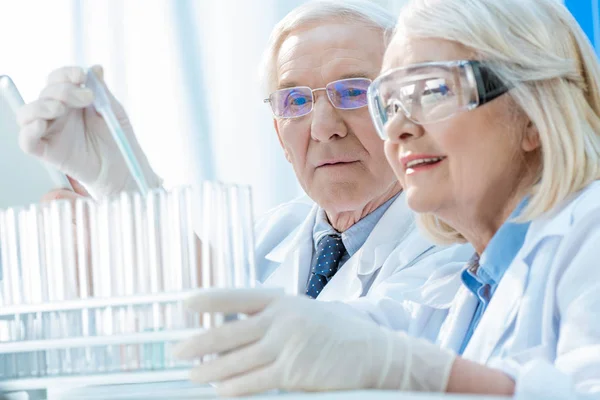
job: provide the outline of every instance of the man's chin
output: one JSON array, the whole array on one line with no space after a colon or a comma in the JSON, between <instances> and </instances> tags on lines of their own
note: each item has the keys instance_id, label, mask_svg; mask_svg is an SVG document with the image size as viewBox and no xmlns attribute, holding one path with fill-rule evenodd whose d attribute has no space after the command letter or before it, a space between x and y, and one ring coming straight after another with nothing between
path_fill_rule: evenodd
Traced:
<instances>
[{"instance_id":1,"label":"man's chin","mask_svg":"<svg viewBox=\"0 0 600 400\"><path fill-rule=\"evenodd\" d=\"M361 190L359 182L333 182L328 185L325 185L318 189L313 190L310 197L322 208L328 211L336 212L355 211L359 209L372 200L374 193L364 189Z\"/></svg>"}]
</instances>

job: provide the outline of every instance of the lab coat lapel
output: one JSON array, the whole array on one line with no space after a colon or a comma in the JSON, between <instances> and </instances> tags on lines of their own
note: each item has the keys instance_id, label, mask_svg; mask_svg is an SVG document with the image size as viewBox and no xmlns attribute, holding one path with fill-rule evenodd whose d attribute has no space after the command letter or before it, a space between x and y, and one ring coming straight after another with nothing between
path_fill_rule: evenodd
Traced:
<instances>
[{"instance_id":1,"label":"lab coat lapel","mask_svg":"<svg viewBox=\"0 0 600 400\"><path fill-rule=\"evenodd\" d=\"M415 227L414 213L406 206L405 194L401 193L378 222L360 250L355 255L358 266L357 273L360 275L371 275L381 267L396 248L405 244L405 239L414 231ZM421 254L423 250L419 248L407 248L404 259L400 259L396 260L398 266L408 263Z\"/></svg>"},{"instance_id":2,"label":"lab coat lapel","mask_svg":"<svg viewBox=\"0 0 600 400\"><path fill-rule=\"evenodd\" d=\"M437 343L443 348L451 349L456 352L459 352L463 342L477 304L477 299L465 286L461 286L455 298L453 305L450 307L448 315L441 328L438 337Z\"/></svg>"},{"instance_id":3,"label":"lab coat lapel","mask_svg":"<svg viewBox=\"0 0 600 400\"><path fill-rule=\"evenodd\" d=\"M403 192L390 206L375 226L362 247L348 260L319 294L318 299L326 301L336 300L347 301L356 299L363 295L365 289L359 276L368 276L380 269L391 254L402 240L413 228L414 219L412 213L405 203Z\"/></svg>"},{"instance_id":4,"label":"lab coat lapel","mask_svg":"<svg viewBox=\"0 0 600 400\"><path fill-rule=\"evenodd\" d=\"M524 292L529 269L527 265L522 259L516 258L510 267L505 273L498 286L471 339L464 352L463 356L468 359L484 364L488 361L497 345L506 331L511 325L517 314L520 302L523 297Z\"/></svg>"},{"instance_id":5,"label":"lab coat lapel","mask_svg":"<svg viewBox=\"0 0 600 400\"><path fill-rule=\"evenodd\" d=\"M358 277L357 272L357 263L356 254L350 258L334 276L317 297L320 301L331 301L335 300L342 301L346 301L360 297L362 293L362 283Z\"/></svg>"},{"instance_id":6,"label":"lab coat lapel","mask_svg":"<svg viewBox=\"0 0 600 400\"><path fill-rule=\"evenodd\" d=\"M310 270L313 251L313 237L312 233L318 208L315 204L301 226L282 241L281 244L271 251L266 257L269 261L280 262L280 264L264 282L264 286L277 287L283 288L287 294L296 294L305 292L305 288Z\"/></svg>"}]
</instances>

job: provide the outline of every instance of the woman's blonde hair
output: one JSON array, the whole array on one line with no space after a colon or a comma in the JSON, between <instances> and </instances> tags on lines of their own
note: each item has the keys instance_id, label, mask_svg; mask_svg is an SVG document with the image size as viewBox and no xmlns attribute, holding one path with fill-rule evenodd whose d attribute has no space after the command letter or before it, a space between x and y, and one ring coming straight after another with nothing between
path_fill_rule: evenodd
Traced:
<instances>
[{"instance_id":1,"label":"woman's blonde hair","mask_svg":"<svg viewBox=\"0 0 600 400\"><path fill-rule=\"evenodd\" d=\"M277 72L277 55L282 44L291 33L308 25L329 22L340 22L358 24L380 30L384 33L384 41L389 42L396 24L396 17L386 10L372 1L368 0L313 0L298 6L285 16L272 30L267 48L263 56L260 72L265 90L267 95L276 89L278 81Z\"/></svg>"},{"instance_id":2,"label":"woman's blonde hair","mask_svg":"<svg viewBox=\"0 0 600 400\"><path fill-rule=\"evenodd\" d=\"M574 18L561 2L554 0L413 0L402 10L395 35L400 41L413 38L442 39L456 42L474 51L480 59L486 61L504 81L516 83L510 93L517 104L527 115L539 132L541 146L542 164L537 183L531 188L531 196L527 207L520 216L520 220L531 220L552 209L568 197L600 177L600 65L592 46ZM433 214L423 214L419 216L420 224L433 239L442 243L465 242L465 237Z\"/></svg>"}]
</instances>

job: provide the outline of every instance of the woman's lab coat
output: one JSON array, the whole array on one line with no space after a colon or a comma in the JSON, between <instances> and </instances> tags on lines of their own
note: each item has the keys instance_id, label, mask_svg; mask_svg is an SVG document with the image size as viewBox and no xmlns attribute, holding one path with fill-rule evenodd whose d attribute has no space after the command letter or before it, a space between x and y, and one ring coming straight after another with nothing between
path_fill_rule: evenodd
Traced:
<instances>
[{"instance_id":1,"label":"woman's lab coat","mask_svg":"<svg viewBox=\"0 0 600 400\"><path fill-rule=\"evenodd\" d=\"M533 221L526 236L524 244L500 282L490 303L463 354L465 358L503 370L516 379L516 398L547 399L567 399L588 398L584 393L591 394L589 398L600 398L600 182L595 182L549 215ZM455 350L459 348L475 308L475 297L464 286L460 291L447 319L440 332L439 343Z\"/></svg>"},{"instance_id":2,"label":"woman's lab coat","mask_svg":"<svg viewBox=\"0 0 600 400\"><path fill-rule=\"evenodd\" d=\"M473 253L472 246L437 247L423 237L416 228L413 212L406 206L405 197L402 193L391 205L379 221L359 251L348 260L325 287L317 299L323 301L339 301L352 305L353 312L393 329L406 331L413 335L435 340L454 297L460 287L460 272ZM290 294L304 293L309 277L313 252L313 232L318 206L306 196L278 207L269 213L256 224L257 277L263 286L283 287Z\"/></svg>"}]
</instances>

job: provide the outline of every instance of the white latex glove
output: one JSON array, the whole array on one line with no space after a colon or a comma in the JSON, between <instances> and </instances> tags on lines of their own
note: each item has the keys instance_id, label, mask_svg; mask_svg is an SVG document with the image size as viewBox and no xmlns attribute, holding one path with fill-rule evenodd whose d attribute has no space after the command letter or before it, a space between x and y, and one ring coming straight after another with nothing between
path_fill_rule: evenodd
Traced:
<instances>
[{"instance_id":1,"label":"white latex glove","mask_svg":"<svg viewBox=\"0 0 600 400\"><path fill-rule=\"evenodd\" d=\"M103 119L91 106L94 96L90 90L82 86L86 78L85 71L78 67L65 67L54 71L49 75L47 85L42 91L38 99L24 106L18 111L17 116L20 127L20 145L25 152L38 157L84 185L95 198L112 195L124 191L135 191L137 187ZM150 187L159 187L162 181L152 170L147 159L138 143L128 118L123 108L107 89L113 110L139 160ZM103 84L103 69L95 65L94 71Z\"/></svg>"},{"instance_id":2,"label":"white latex glove","mask_svg":"<svg viewBox=\"0 0 600 400\"><path fill-rule=\"evenodd\" d=\"M258 393L274 389L293 391L315 391L363 389L441 391L446 389L451 367L456 355L424 340L412 338L400 332L394 332L354 316L343 303L314 301L305 297L283 296L280 291L265 289L228 289L203 291L189 301L189 307L198 312L219 312L227 314L239 313L248 315L247 319L237 320L209 330L177 345L175 355L180 358L191 359L211 354L221 355L191 370L191 380L200 383L216 382L219 395L234 396Z\"/></svg>"}]
</instances>

